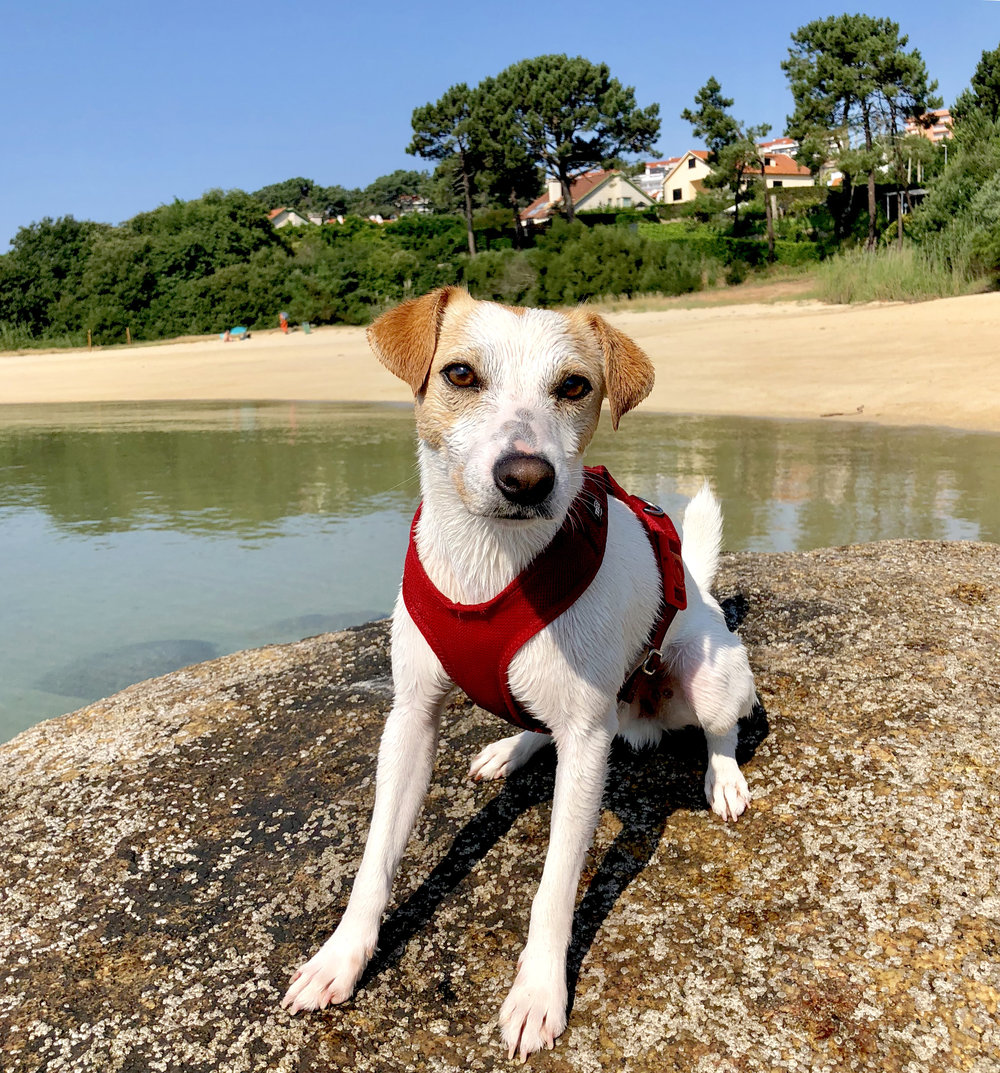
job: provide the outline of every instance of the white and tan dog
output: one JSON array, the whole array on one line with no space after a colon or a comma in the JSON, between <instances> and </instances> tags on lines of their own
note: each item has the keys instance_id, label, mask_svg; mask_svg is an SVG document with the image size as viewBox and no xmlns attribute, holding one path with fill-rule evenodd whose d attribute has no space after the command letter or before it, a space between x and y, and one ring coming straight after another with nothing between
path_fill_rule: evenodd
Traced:
<instances>
[{"instance_id":1,"label":"white and tan dog","mask_svg":"<svg viewBox=\"0 0 1000 1073\"><path fill-rule=\"evenodd\" d=\"M487 746L471 763L473 778L502 778L552 740L558 750L550 842L514 984L500 1011L499 1024L511 1057L553 1046L567 1021L566 958L580 873L598 818L611 743L616 733L637 746L657 742L664 728L700 725L710 750L704 790L712 810L725 820L737 820L751 798L735 759L738 720L750 713L756 696L747 656L710 593L721 542L721 513L707 486L685 509L682 543L688 606L672 621L663 649L672 691L652 720L616 699L625 675L642 653L663 598L658 566L640 521L622 502L608 498L607 547L595 579L575 603L523 646L509 665L511 694L552 733L524 732ZM384 313L368 331L377 358L414 389L423 508L414 541L426 574L447 600L474 605L493 599L553 540L583 485L582 456L598 424L602 400L608 398L614 424L649 393L654 379L651 362L633 342L585 308L568 313L513 308L474 300L463 290L445 287ZM365 851L342 921L328 941L293 977L282 1005L296 1012L348 1000L375 948L391 885L429 784L442 710L454 685L399 598L392 623L392 665L395 693L379 750L374 811Z\"/></svg>"}]
</instances>

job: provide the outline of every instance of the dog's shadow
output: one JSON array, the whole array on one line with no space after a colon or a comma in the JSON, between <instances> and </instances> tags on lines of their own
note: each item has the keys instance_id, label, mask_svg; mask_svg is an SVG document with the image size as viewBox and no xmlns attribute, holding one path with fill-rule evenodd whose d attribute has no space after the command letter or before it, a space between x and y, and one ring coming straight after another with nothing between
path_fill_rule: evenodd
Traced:
<instances>
[{"instance_id":1,"label":"dog's shadow","mask_svg":"<svg viewBox=\"0 0 1000 1073\"><path fill-rule=\"evenodd\" d=\"M600 928L621 896L648 864L660 843L669 816L677 809L708 810L703 787L708 755L703 734L694 729L667 734L657 748L637 752L616 739L612 750L602 808L611 811L622 827L602 858L575 913L568 959L569 1005L571 1009L582 963ZM433 917L438 907L509 830L520 815L553 796L556 758L548 748L508 777L501 791L461 829L446 855L417 889L388 916L381 929L379 947L360 982L362 987L400 959L407 944ZM765 711L758 703L749 718L741 722L737 758L742 765L747 762L770 731ZM442 998L447 1002L450 989L445 982Z\"/></svg>"}]
</instances>

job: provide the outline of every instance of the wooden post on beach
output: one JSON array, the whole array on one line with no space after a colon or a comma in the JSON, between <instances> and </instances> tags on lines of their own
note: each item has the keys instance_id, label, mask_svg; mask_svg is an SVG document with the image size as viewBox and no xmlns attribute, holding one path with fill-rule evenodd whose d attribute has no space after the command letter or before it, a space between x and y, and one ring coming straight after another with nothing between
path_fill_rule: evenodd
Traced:
<instances>
[{"instance_id":1,"label":"wooden post on beach","mask_svg":"<svg viewBox=\"0 0 1000 1073\"><path fill-rule=\"evenodd\" d=\"M88 350L92 350L92 334L89 328L87 332L88 342Z\"/></svg>"},{"instance_id":2,"label":"wooden post on beach","mask_svg":"<svg viewBox=\"0 0 1000 1073\"><path fill-rule=\"evenodd\" d=\"M131 341L130 328L128 325L126 328L126 339L127 345L131 345Z\"/></svg>"}]
</instances>

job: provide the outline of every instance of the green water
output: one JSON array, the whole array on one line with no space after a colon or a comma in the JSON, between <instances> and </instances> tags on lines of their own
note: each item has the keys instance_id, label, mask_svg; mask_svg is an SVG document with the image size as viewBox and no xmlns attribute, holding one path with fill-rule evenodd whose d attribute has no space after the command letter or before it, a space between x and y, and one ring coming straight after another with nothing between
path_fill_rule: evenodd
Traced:
<instances>
[{"instance_id":1,"label":"green water","mask_svg":"<svg viewBox=\"0 0 1000 1073\"><path fill-rule=\"evenodd\" d=\"M247 646L295 639L387 614L395 598L410 518L418 500L411 415L407 409L309 405L187 405L68 407L0 407L0 741L46 716L62 713L144 678ZM588 462L603 463L630 489L676 511L707 475L723 500L729 549L789 550L889 538L1000 540L1000 437L938 430L905 430L859 425L638 415L626 417L618 434L604 428L589 451Z\"/></svg>"}]
</instances>

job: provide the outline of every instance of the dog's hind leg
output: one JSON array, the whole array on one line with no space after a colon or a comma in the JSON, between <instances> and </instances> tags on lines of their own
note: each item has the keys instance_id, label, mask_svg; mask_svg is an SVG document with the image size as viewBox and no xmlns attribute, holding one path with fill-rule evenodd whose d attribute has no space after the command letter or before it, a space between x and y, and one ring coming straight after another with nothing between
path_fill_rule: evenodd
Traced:
<instances>
[{"instance_id":1,"label":"dog's hind leg","mask_svg":"<svg viewBox=\"0 0 1000 1073\"><path fill-rule=\"evenodd\" d=\"M530 731L523 732L494 742L481 750L473 760L470 766L469 776L477 781L499 779L505 777L522 766L534 755L552 741L552 735Z\"/></svg>"},{"instance_id":2,"label":"dog's hind leg","mask_svg":"<svg viewBox=\"0 0 1000 1073\"><path fill-rule=\"evenodd\" d=\"M735 754L738 732L734 727L726 733L719 735L706 733L708 749L708 762L705 781L706 798L712 810L723 819L729 821L736 821L751 802L751 795L745 778L739 768Z\"/></svg>"},{"instance_id":3,"label":"dog's hind leg","mask_svg":"<svg viewBox=\"0 0 1000 1073\"><path fill-rule=\"evenodd\" d=\"M705 795L711 810L727 821L736 821L752 801L746 780L736 762L737 722L752 711L756 693L745 649L736 636L728 632L720 614L704 617L704 634L687 642L683 650L672 653L673 676L681 694L671 699L671 714L681 714L689 709L705 734L708 750L708 763L705 781Z\"/></svg>"}]
</instances>

